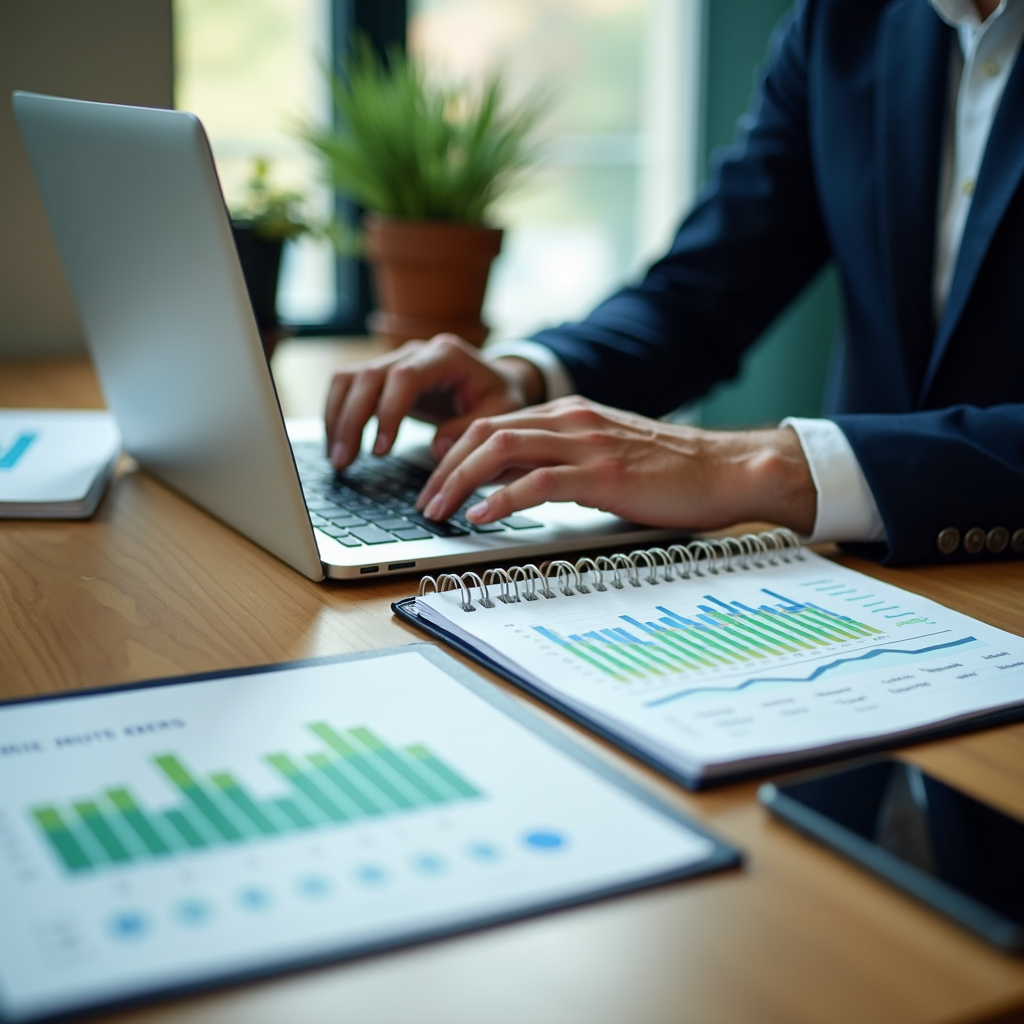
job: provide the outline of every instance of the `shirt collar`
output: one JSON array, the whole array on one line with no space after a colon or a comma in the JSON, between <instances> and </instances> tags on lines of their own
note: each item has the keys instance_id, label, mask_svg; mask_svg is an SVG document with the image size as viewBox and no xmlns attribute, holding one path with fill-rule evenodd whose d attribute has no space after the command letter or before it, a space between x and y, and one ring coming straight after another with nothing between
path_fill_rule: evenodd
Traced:
<instances>
[{"instance_id":1,"label":"shirt collar","mask_svg":"<svg viewBox=\"0 0 1024 1024\"><path fill-rule=\"evenodd\" d=\"M972 0L929 0L930 4L947 24L958 28L965 27L978 28L982 25L977 11ZM1008 4L1012 4L1021 0L1001 0L998 7L987 21L992 22L1001 16Z\"/></svg>"}]
</instances>

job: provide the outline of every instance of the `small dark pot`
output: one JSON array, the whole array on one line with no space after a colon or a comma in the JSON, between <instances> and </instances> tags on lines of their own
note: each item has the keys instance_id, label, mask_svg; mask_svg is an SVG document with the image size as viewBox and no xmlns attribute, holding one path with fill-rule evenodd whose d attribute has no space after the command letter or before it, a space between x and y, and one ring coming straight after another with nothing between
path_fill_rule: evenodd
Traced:
<instances>
[{"instance_id":1,"label":"small dark pot","mask_svg":"<svg viewBox=\"0 0 1024 1024\"><path fill-rule=\"evenodd\" d=\"M279 340L286 334L279 323L276 310L276 298L283 244L281 240L267 239L257 234L249 223L233 222L232 227L239 258L255 317L268 359Z\"/></svg>"}]
</instances>

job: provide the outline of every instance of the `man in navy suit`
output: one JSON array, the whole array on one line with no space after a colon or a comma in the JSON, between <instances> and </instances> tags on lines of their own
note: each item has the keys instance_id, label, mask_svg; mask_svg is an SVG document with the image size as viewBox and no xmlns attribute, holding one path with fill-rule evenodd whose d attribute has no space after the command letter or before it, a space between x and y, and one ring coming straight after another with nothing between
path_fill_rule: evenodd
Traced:
<instances>
[{"instance_id":1,"label":"man in navy suit","mask_svg":"<svg viewBox=\"0 0 1024 1024\"><path fill-rule=\"evenodd\" d=\"M351 460L367 417L378 414L377 453L387 452L401 419L427 391L449 390L455 413L439 429L433 445L441 461L419 501L429 517L445 519L482 482L515 477L467 515L483 524L546 500L576 500L644 523L702 529L751 520L777 521L814 540L861 542L892 563L1010 557L1024 553L1024 181L1024 0L802 0L779 29L752 105L668 253L636 284L612 296L582 322L540 332L533 339L496 345L482 357L454 336L440 336L334 378L326 414L330 456L339 469ZM652 420L736 373L744 351L829 259L840 268L846 318L827 398L828 419L784 421L777 429L722 433Z\"/></svg>"}]
</instances>

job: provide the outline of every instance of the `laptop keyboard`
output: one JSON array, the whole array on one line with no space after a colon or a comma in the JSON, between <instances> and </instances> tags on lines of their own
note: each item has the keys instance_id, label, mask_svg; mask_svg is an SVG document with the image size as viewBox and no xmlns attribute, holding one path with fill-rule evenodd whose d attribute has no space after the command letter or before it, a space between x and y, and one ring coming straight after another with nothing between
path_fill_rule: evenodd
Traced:
<instances>
[{"instance_id":1,"label":"laptop keyboard","mask_svg":"<svg viewBox=\"0 0 1024 1024\"><path fill-rule=\"evenodd\" d=\"M455 537L478 533L508 532L538 528L542 523L525 516L515 515L491 524L477 525L465 519L465 510L483 498L474 493L446 523L428 520L415 509L415 501L429 475L427 470L393 456L376 457L362 454L342 473L336 473L324 454L322 441L293 441L292 446L312 525L347 548L403 541L422 541L437 537Z\"/></svg>"}]
</instances>

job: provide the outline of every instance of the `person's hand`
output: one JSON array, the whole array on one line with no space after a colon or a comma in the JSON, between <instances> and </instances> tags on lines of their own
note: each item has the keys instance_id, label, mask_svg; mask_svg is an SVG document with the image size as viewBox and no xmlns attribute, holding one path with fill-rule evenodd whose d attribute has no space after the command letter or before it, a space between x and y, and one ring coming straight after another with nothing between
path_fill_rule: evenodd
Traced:
<instances>
[{"instance_id":1,"label":"person's hand","mask_svg":"<svg viewBox=\"0 0 1024 1024\"><path fill-rule=\"evenodd\" d=\"M325 418L328 456L336 469L343 469L358 455L363 429L372 415L378 416L378 426L373 452L381 456L391 449L401 421L406 415L441 424L433 443L433 456L440 459L475 418L507 413L541 400L545 383L538 369L524 360L506 357L489 363L482 361L479 351L453 334L442 334L428 342L412 341L391 353L356 368L335 373L331 384Z\"/></svg>"},{"instance_id":2,"label":"person's hand","mask_svg":"<svg viewBox=\"0 0 1024 1024\"><path fill-rule=\"evenodd\" d=\"M512 480L466 513L471 522L489 523L547 501L575 501L646 525L708 530L754 520L769 521L806 534L812 531L816 510L816 491L798 437L791 428L737 432L716 432L660 422L572 397L516 412L477 419L450 448L424 487L417 506L431 519L444 520L454 513L476 488L490 482Z\"/></svg>"}]
</instances>

